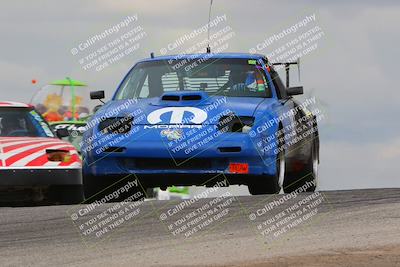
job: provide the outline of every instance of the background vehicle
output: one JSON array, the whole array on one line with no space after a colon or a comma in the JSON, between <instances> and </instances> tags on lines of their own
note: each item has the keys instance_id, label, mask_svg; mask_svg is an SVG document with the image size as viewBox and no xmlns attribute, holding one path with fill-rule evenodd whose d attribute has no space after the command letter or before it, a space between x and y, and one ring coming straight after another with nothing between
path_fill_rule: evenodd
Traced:
<instances>
[{"instance_id":1,"label":"background vehicle","mask_svg":"<svg viewBox=\"0 0 400 267\"><path fill-rule=\"evenodd\" d=\"M85 121L90 114L89 103L88 104L89 95L86 83L76 80L68 78L54 81L38 90L33 96L31 100L31 104L35 105L36 108L49 123L63 121Z\"/></svg>"},{"instance_id":2,"label":"background vehicle","mask_svg":"<svg viewBox=\"0 0 400 267\"><path fill-rule=\"evenodd\" d=\"M70 143L76 148L79 154L81 153L81 146L82 142L83 134L86 128L86 122L84 121L57 121L55 122L51 122L50 125L53 130L53 131L57 131L61 129L65 129L68 133L68 135L64 137L61 138L61 139Z\"/></svg>"},{"instance_id":3,"label":"background vehicle","mask_svg":"<svg viewBox=\"0 0 400 267\"><path fill-rule=\"evenodd\" d=\"M150 189L155 191L152 192L148 190L147 191L148 197L150 192L151 196L154 196L157 200L161 200L182 199L189 199L190 197L190 188L186 186L170 186L172 187L167 187L166 190L162 190L159 188Z\"/></svg>"},{"instance_id":4,"label":"background vehicle","mask_svg":"<svg viewBox=\"0 0 400 267\"><path fill-rule=\"evenodd\" d=\"M31 102L51 126L53 130L66 129L70 134L62 139L73 144L80 154L80 145L87 120L91 114L90 110L88 85L84 82L76 80L67 77L64 79L54 81L38 90L31 99Z\"/></svg>"},{"instance_id":5,"label":"background vehicle","mask_svg":"<svg viewBox=\"0 0 400 267\"><path fill-rule=\"evenodd\" d=\"M130 174L137 176L144 187L179 185L211 185L220 179L227 179L230 184L247 184L251 194L278 193L282 188L286 192L291 192L302 186L306 186L303 190L314 191L316 186L319 146L316 117L291 97L303 93L303 87L285 88L272 64L262 55L231 53L229 54L201 54L159 57L142 60L133 67L123 80L112 99L101 108L92 119L93 127L85 133L85 139L97 141L88 142L83 150L85 160L84 171L85 189L88 195L92 195L105 186ZM92 99L104 98L104 91L92 92Z\"/></svg>"},{"instance_id":6,"label":"background vehicle","mask_svg":"<svg viewBox=\"0 0 400 267\"><path fill-rule=\"evenodd\" d=\"M56 134L60 137L65 136L67 133L61 130L54 134L50 127L40 114L30 105L14 102L0 101L0 185L1 197L4 202L8 200L13 202L24 201L31 201L59 203L78 203L83 201L83 190L82 185L81 162L77 150L69 143L58 139Z\"/></svg>"}]
</instances>

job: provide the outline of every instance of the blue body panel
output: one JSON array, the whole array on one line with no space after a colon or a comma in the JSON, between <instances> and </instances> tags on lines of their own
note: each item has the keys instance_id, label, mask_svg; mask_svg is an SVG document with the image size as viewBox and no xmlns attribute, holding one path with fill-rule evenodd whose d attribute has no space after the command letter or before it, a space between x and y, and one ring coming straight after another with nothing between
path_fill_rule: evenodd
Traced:
<instances>
[{"instance_id":1,"label":"blue body panel","mask_svg":"<svg viewBox=\"0 0 400 267\"><path fill-rule=\"evenodd\" d=\"M276 170L275 161L277 153L275 149L265 149L266 145L273 147L278 145L274 134L278 131L279 120L284 126L292 123L291 118L280 118L281 114L287 110L278 98L269 73L265 71L271 85L272 93L272 98L256 97L237 97L209 96L204 92L196 92L200 94L205 94L204 101L184 101L179 102L163 101L158 97L154 98L138 99L135 103L127 105L123 110L119 108L130 100L112 100L105 104L91 119L87 125L94 125L86 131L82 148L84 160L84 174L99 176L108 175L121 175L133 173L140 174L204 174L221 173L230 174L229 163L249 163L249 175L275 175ZM239 116L255 117L254 125L249 133L221 133L217 128L218 119L221 114L232 112ZM134 118L132 129L128 134L104 134L99 131L96 121L109 117L123 117L132 113ZM189 123L180 127L172 127L168 124L172 119L171 113L166 111L172 107L177 109L188 107L195 108L197 112L207 117L201 125L193 125ZM137 158L144 159L171 159L176 164L177 168L162 169L155 167L140 168L133 163ZM263 55L233 53L212 55L212 58L228 58L263 59ZM178 168L183 164L189 164L192 159L209 161L210 165L206 168ZM176 56L163 56L154 58L145 59L139 62L176 59ZM159 117L155 116L156 123L149 124L150 117L161 109L165 110ZM193 117L191 112L183 112L182 119L190 122ZM178 91L168 93L168 95L176 95L193 94L193 91ZM204 56L204 53L195 55L180 55L179 58L186 57L194 58ZM113 152L103 148L118 147L123 151ZM222 151L221 148L240 148L240 151ZM171 136L176 138L171 141Z\"/></svg>"}]
</instances>

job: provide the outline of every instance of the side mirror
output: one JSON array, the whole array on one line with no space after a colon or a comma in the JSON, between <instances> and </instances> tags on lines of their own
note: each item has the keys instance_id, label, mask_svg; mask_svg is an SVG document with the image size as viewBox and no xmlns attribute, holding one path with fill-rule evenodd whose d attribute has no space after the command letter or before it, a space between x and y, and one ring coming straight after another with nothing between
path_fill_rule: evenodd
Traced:
<instances>
[{"instance_id":1,"label":"side mirror","mask_svg":"<svg viewBox=\"0 0 400 267\"><path fill-rule=\"evenodd\" d=\"M93 114L97 112L102 106L103 105L98 105L94 107L93 110Z\"/></svg>"},{"instance_id":2,"label":"side mirror","mask_svg":"<svg viewBox=\"0 0 400 267\"><path fill-rule=\"evenodd\" d=\"M297 86L299 87L292 87L286 88L286 92L288 96L299 95L303 94L303 87L301 86Z\"/></svg>"},{"instance_id":3,"label":"side mirror","mask_svg":"<svg viewBox=\"0 0 400 267\"><path fill-rule=\"evenodd\" d=\"M105 94L104 91L93 91L91 92L90 93L90 99L94 100L95 99L103 99L105 98Z\"/></svg>"},{"instance_id":4,"label":"side mirror","mask_svg":"<svg viewBox=\"0 0 400 267\"><path fill-rule=\"evenodd\" d=\"M60 138L60 139L64 137L68 137L69 135L69 131L65 128L59 128L61 129L57 129L56 132L57 137Z\"/></svg>"}]
</instances>

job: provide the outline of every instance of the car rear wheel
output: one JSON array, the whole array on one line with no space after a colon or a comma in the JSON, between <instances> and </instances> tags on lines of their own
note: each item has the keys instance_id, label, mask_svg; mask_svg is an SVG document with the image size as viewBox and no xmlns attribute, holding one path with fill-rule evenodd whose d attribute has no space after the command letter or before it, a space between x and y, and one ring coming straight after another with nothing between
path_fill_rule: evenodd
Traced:
<instances>
[{"instance_id":1,"label":"car rear wheel","mask_svg":"<svg viewBox=\"0 0 400 267\"><path fill-rule=\"evenodd\" d=\"M318 165L319 163L318 150L315 142L313 142L310 155L302 171L296 172L288 172L285 178L284 183L284 193L290 193L298 189L303 187L305 192L313 192L316 190L318 179Z\"/></svg>"},{"instance_id":2,"label":"car rear wheel","mask_svg":"<svg viewBox=\"0 0 400 267\"><path fill-rule=\"evenodd\" d=\"M153 188L146 188L146 198L155 198L156 196L155 189Z\"/></svg>"}]
</instances>

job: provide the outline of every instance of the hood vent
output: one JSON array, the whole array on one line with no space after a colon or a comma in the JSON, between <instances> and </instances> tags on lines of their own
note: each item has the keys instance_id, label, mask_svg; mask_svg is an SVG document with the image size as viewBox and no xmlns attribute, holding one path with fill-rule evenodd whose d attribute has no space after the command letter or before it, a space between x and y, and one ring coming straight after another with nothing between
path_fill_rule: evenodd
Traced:
<instances>
[{"instance_id":1,"label":"hood vent","mask_svg":"<svg viewBox=\"0 0 400 267\"><path fill-rule=\"evenodd\" d=\"M162 102L163 101L195 101L202 100L202 96L199 94L191 94L177 95L166 94L161 97Z\"/></svg>"},{"instance_id":2,"label":"hood vent","mask_svg":"<svg viewBox=\"0 0 400 267\"><path fill-rule=\"evenodd\" d=\"M200 102L204 104L207 99L209 98L207 93L203 91L170 91L172 92L167 92L162 95L161 96L159 101L164 103L168 105L167 101L168 102L176 102L174 103L169 103L174 105L176 104L179 105L187 105L186 101L187 102L191 101L194 102ZM180 103L175 103L178 102Z\"/></svg>"},{"instance_id":3,"label":"hood vent","mask_svg":"<svg viewBox=\"0 0 400 267\"><path fill-rule=\"evenodd\" d=\"M163 101L180 101L180 97L177 95L163 95L162 98Z\"/></svg>"},{"instance_id":4,"label":"hood vent","mask_svg":"<svg viewBox=\"0 0 400 267\"><path fill-rule=\"evenodd\" d=\"M194 95L184 95L182 96L182 100L192 101L196 100L200 100L202 99L201 95L197 94L192 94Z\"/></svg>"}]
</instances>

